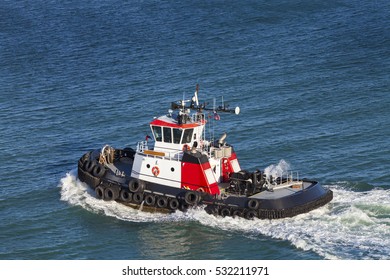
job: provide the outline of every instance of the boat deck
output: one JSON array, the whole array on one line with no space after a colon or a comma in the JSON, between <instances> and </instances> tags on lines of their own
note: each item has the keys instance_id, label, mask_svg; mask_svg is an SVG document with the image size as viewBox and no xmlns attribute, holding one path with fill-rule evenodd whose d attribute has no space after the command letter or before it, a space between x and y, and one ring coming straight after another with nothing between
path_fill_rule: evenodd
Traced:
<instances>
[{"instance_id":1,"label":"boat deck","mask_svg":"<svg viewBox=\"0 0 390 280\"><path fill-rule=\"evenodd\" d=\"M133 166L133 159L125 157L123 157L118 160L114 161L115 162L107 165L110 170L116 175L125 175L126 177L130 177L132 168Z\"/></svg>"},{"instance_id":2,"label":"boat deck","mask_svg":"<svg viewBox=\"0 0 390 280\"><path fill-rule=\"evenodd\" d=\"M275 199L292 195L301 191L311 186L313 182L309 182L306 181L302 182L298 182L302 185L294 185L289 184L283 185L279 185L275 187L273 191L263 191L252 196L250 196L251 198L262 199Z\"/></svg>"}]
</instances>

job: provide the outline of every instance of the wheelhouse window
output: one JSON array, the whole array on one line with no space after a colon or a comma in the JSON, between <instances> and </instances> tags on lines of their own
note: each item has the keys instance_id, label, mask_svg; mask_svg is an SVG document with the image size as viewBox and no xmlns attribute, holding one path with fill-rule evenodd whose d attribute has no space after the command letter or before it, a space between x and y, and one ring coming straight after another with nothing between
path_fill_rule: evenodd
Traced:
<instances>
[{"instance_id":1,"label":"wheelhouse window","mask_svg":"<svg viewBox=\"0 0 390 280\"><path fill-rule=\"evenodd\" d=\"M163 127L163 132L164 142L168 143L172 143L172 137L171 128L167 127Z\"/></svg>"},{"instance_id":2,"label":"wheelhouse window","mask_svg":"<svg viewBox=\"0 0 390 280\"><path fill-rule=\"evenodd\" d=\"M152 126L152 130L154 135L155 141L157 141L161 142L162 140L162 131L161 127L157 126Z\"/></svg>"},{"instance_id":3,"label":"wheelhouse window","mask_svg":"<svg viewBox=\"0 0 390 280\"><path fill-rule=\"evenodd\" d=\"M191 143L193 131L193 129L187 129L185 130L184 131L182 142L182 144L189 143Z\"/></svg>"},{"instance_id":4,"label":"wheelhouse window","mask_svg":"<svg viewBox=\"0 0 390 280\"><path fill-rule=\"evenodd\" d=\"M180 144L181 137L182 135L182 131L181 129L173 128L173 143L178 144Z\"/></svg>"}]
</instances>

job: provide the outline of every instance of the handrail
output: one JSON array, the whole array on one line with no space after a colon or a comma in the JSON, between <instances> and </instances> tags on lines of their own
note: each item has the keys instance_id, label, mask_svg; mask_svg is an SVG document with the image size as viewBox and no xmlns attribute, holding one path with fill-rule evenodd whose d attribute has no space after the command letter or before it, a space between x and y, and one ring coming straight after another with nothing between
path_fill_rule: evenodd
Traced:
<instances>
[{"instance_id":1,"label":"handrail","mask_svg":"<svg viewBox=\"0 0 390 280\"><path fill-rule=\"evenodd\" d=\"M265 185L270 189L277 189L284 188L288 187L292 185L301 185L302 190L303 188L303 181L299 179L299 173L296 171L288 170L290 171L283 171L280 173L276 175L279 177L272 177L266 176L266 181Z\"/></svg>"},{"instance_id":2,"label":"handrail","mask_svg":"<svg viewBox=\"0 0 390 280\"><path fill-rule=\"evenodd\" d=\"M137 143L137 148L136 152L139 153L140 153L148 157L161 158L165 158L171 160L175 160L179 161L180 160L183 153L184 152L180 150L176 150L173 152L162 152L151 150L149 149L147 141L141 141Z\"/></svg>"},{"instance_id":3,"label":"handrail","mask_svg":"<svg viewBox=\"0 0 390 280\"><path fill-rule=\"evenodd\" d=\"M192 114L191 119L192 117L192 122L194 123L198 123L201 124L203 123L201 122L206 120L206 117L204 113L200 113L199 112Z\"/></svg>"}]
</instances>

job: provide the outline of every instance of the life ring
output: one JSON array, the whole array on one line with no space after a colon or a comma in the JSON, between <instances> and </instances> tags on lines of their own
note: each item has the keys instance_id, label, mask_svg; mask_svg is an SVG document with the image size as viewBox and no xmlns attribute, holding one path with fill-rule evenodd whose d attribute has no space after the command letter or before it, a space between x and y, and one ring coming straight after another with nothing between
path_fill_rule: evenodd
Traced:
<instances>
[{"instance_id":1,"label":"life ring","mask_svg":"<svg viewBox=\"0 0 390 280\"><path fill-rule=\"evenodd\" d=\"M160 171L158 167L156 166L155 165L152 169L152 174L156 177L159 175Z\"/></svg>"},{"instance_id":2,"label":"life ring","mask_svg":"<svg viewBox=\"0 0 390 280\"><path fill-rule=\"evenodd\" d=\"M182 152L190 151L190 146L186 144L184 145L182 150L184 151Z\"/></svg>"}]
</instances>

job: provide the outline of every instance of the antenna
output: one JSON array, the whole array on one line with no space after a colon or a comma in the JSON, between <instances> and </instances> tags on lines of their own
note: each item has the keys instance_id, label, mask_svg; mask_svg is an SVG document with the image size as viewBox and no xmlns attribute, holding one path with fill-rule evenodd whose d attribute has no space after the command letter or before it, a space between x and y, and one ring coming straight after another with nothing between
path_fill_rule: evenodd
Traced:
<instances>
[{"instance_id":1,"label":"antenna","mask_svg":"<svg viewBox=\"0 0 390 280\"><path fill-rule=\"evenodd\" d=\"M192 99L192 102L195 103L196 106L199 107L198 93L199 89L199 84L196 84L196 90Z\"/></svg>"},{"instance_id":2,"label":"antenna","mask_svg":"<svg viewBox=\"0 0 390 280\"><path fill-rule=\"evenodd\" d=\"M171 109L174 110L180 109L184 111L186 109L193 109L199 111L197 112L207 111L211 111L215 113L220 112L235 113L237 116L240 112L239 106L234 109L229 109L229 105L225 104L223 97L222 98L222 103L221 105L217 107L215 98L213 98L213 108L206 108L207 103L201 104L200 106L198 96L199 89L199 85L197 83L196 88L196 90L191 100L185 100L185 93L183 93L183 99L175 102L171 102ZM188 107L187 102L191 102L189 106Z\"/></svg>"}]
</instances>

